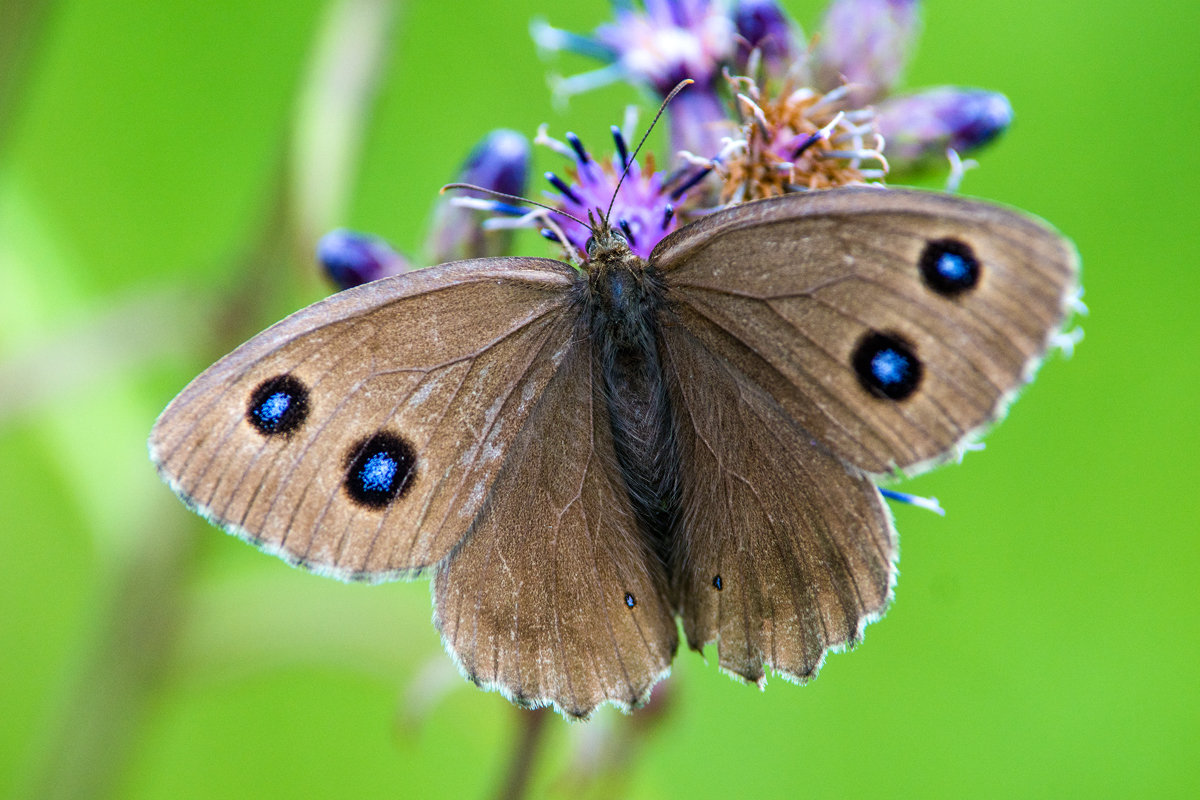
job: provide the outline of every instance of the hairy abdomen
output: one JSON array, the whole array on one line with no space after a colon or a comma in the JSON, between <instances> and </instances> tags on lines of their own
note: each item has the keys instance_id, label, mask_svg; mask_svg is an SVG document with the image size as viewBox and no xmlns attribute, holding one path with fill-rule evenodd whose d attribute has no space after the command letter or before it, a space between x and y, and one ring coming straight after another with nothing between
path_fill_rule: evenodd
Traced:
<instances>
[{"instance_id":1,"label":"hairy abdomen","mask_svg":"<svg viewBox=\"0 0 1200 800\"><path fill-rule=\"evenodd\" d=\"M659 357L656 320L663 301L661 291L653 277L622 270L613 270L594 288L590 303L593 351L600 368L603 390L607 402L617 461L641 529L649 545L668 575L672 574L673 544L679 508L678 452L673 419Z\"/></svg>"}]
</instances>

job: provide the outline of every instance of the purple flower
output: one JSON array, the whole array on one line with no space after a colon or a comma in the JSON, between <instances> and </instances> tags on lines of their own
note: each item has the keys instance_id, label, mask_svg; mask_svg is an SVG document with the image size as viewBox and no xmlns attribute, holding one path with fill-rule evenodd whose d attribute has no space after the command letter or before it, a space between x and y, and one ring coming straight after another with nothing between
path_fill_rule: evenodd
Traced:
<instances>
[{"instance_id":1,"label":"purple flower","mask_svg":"<svg viewBox=\"0 0 1200 800\"><path fill-rule=\"evenodd\" d=\"M850 84L852 95L849 101L855 105L865 105L887 94L896 83L906 63L919 28L918 1L914 0L834 0L827 9L821 28L822 32L814 53L816 87L828 91L844 84Z\"/></svg>"},{"instance_id":2,"label":"purple flower","mask_svg":"<svg viewBox=\"0 0 1200 800\"><path fill-rule=\"evenodd\" d=\"M571 165L562 177L553 171L544 174L553 191L546 192L549 206L563 214L540 208L530 210L493 199L457 198L455 204L489 211L497 215L485 223L485 228L498 229L537 226L545 238L564 246L572 258L579 261L586 260L586 244L592 229L570 217L586 222L590 219L598 223L607 213L610 224L624 234L634 252L645 259L664 236L680 225L678 210L687 203L689 191L702 180L708 171L682 171L670 177L655 170L652 156L647 156L645 168L632 161L627 138L617 126L611 127L616 153L609 159L595 159L574 133L566 133L566 143L548 136L544 125L534 141L571 160ZM620 182L620 191L613 198Z\"/></svg>"},{"instance_id":3,"label":"purple flower","mask_svg":"<svg viewBox=\"0 0 1200 800\"><path fill-rule=\"evenodd\" d=\"M571 180L567 182L551 171L544 176L555 190L552 196L556 207L582 220L587 220L589 214L600 219L612 205L608 218L613 226L623 232L634 253L646 259L655 245L668 233L678 227L676 205L682 201L684 192L668 187L664 173L654 171L653 158L648 155L644 169L629 161L629 148L625 136L616 125L612 131L616 152L610 160L594 159L574 134L567 133L568 145L551 138L542 130L535 141L571 159L574 163L569 173ZM578 252L586 254L586 243L591 234L590 228L570 219L555 214L560 230L544 229L542 234L557 242L561 233ZM614 193L628 163L628 171L614 200Z\"/></svg>"},{"instance_id":4,"label":"purple flower","mask_svg":"<svg viewBox=\"0 0 1200 800\"><path fill-rule=\"evenodd\" d=\"M645 0L642 11L627 3L616 4L614 22L599 26L591 37L561 31L539 20L530 28L535 42L546 51L568 50L606 62L605 68L557 80L554 91L562 98L619 80L650 87L663 99L681 80L691 78L696 84L676 98L669 110L672 151L684 150L710 156L718 151L728 118L718 93L722 68L732 60L736 47L733 22L721 5L709 0Z\"/></svg>"},{"instance_id":5,"label":"purple flower","mask_svg":"<svg viewBox=\"0 0 1200 800\"><path fill-rule=\"evenodd\" d=\"M408 261L380 238L343 229L337 229L323 236L318 243L317 257L326 274L339 289L345 289L408 271L410 267Z\"/></svg>"},{"instance_id":6,"label":"purple flower","mask_svg":"<svg viewBox=\"0 0 1200 800\"><path fill-rule=\"evenodd\" d=\"M617 3L613 21L598 27L591 36L568 33L538 21L533 27L534 38L545 50L570 50L606 62L602 69L559 80L558 93L568 95L620 79L649 86L663 98L680 79L691 78L697 83L676 97L668 111L672 150L718 163L733 133L720 75L730 64L753 83L761 81L763 95L779 96L806 85L837 100L848 117L857 114L856 126L866 125L865 107L874 104L877 121L875 131L898 147L887 149L890 165L901 171L925 166L951 149L969 151L1000 135L1012 119L1004 96L975 89L935 89L890 98L908 60L920 28L918 0L831 0L814 50L801 54L802 35L775 0L741 0L729 6L710 0L645 0L641 11L630 3ZM737 98L734 113L741 116L741 140L745 142L746 98ZM806 131L763 131L759 138L789 137ZM870 143L859 151L874 153L880 149Z\"/></svg>"}]
</instances>

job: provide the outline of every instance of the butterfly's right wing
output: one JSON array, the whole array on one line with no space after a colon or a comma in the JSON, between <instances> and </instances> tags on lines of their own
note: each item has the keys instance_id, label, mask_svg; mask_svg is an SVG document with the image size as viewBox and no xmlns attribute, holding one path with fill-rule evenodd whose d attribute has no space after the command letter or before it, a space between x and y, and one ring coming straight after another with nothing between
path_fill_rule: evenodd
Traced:
<instances>
[{"instance_id":1,"label":"butterfly's right wing","mask_svg":"<svg viewBox=\"0 0 1200 800\"><path fill-rule=\"evenodd\" d=\"M182 499L216 524L289 562L344 579L381 580L412 573L444 559L477 515L506 455L566 353L573 333L570 267L549 259L497 258L440 265L347 290L303 309L245 343L197 377L163 412L150 435L150 452L163 477Z\"/></svg>"},{"instance_id":2,"label":"butterfly's right wing","mask_svg":"<svg viewBox=\"0 0 1200 800\"><path fill-rule=\"evenodd\" d=\"M512 447L485 506L464 542L438 568L434 579L435 619L446 647L471 680L528 706L553 705L569 716L581 718L606 701L627 709L645 701L653 684L666 674L677 645L676 625L662 567L640 534L626 487L617 468L609 417L587 330L584 326Z\"/></svg>"}]
</instances>

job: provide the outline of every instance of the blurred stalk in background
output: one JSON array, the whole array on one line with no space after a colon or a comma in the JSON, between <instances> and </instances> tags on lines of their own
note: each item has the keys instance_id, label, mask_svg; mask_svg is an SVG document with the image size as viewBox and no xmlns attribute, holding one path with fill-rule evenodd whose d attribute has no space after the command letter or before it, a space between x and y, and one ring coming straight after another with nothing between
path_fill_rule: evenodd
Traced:
<instances>
[{"instance_id":1,"label":"blurred stalk in background","mask_svg":"<svg viewBox=\"0 0 1200 800\"><path fill-rule=\"evenodd\" d=\"M192 348L197 362L211 361L257 331L257 307L288 278L284 270L312 269L317 238L344 214L377 81L388 54L397 5L389 0L337 0L329 5L316 34L309 71L298 88L294 124L280 133L283 158L276 169L259 222L242 247L233 288L225 296L205 297L199 309L195 297L166 298L167 310L156 315L138 307L118 309L139 322L142 335L132 340L145 349L126 353L129 362L159 358L165 345ZM97 537L96 547L106 568L94 607L95 627L73 673L64 676L59 698L47 709L47 725L29 739L29 771L19 795L42 798L108 797L120 786L148 706L171 664L190 598L186 583L194 565L196 527L165 491L124 520L118 537ZM0 28L0 149L4 144L37 53L36 42L49 13L50 3L5 4ZM85 388L59 382L65 375L96 377L92 371L45 370L55 357L43 351L0 365L0 384L19 388L26 402L9 402L14 409L36 403L31 397L60 395ZM125 352L130 346L128 330L104 315L78 326L57 349L62 352ZM54 385L38 391L48 379Z\"/></svg>"}]
</instances>

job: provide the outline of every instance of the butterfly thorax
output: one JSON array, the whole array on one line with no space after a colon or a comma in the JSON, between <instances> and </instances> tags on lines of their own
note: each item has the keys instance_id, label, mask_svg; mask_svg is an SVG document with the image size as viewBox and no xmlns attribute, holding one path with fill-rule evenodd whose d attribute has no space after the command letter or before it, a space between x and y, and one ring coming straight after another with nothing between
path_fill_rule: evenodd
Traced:
<instances>
[{"instance_id":1,"label":"butterfly thorax","mask_svg":"<svg viewBox=\"0 0 1200 800\"><path fill-rule=\"evenodd\" d=\"M622 238L616 236L602 245L593 245L588 249L593 253L586 266L591 299L608 322L607 334L623 347L637 347L647 344L644 340L648 325L654 318L662 303L662 289L656 273L650 270L646 261L633 253Z\"/></svg>"}]
</instances>

